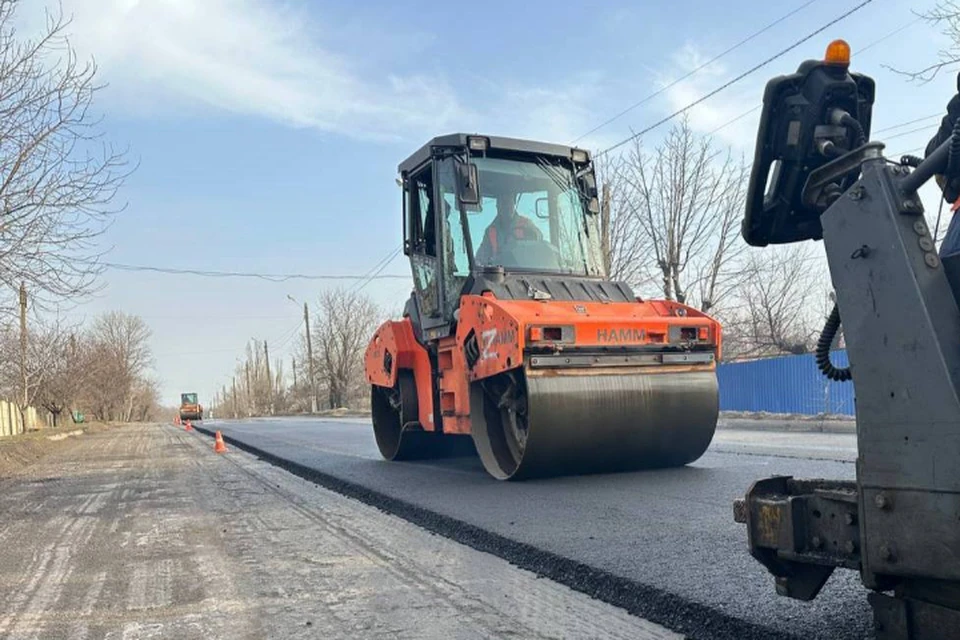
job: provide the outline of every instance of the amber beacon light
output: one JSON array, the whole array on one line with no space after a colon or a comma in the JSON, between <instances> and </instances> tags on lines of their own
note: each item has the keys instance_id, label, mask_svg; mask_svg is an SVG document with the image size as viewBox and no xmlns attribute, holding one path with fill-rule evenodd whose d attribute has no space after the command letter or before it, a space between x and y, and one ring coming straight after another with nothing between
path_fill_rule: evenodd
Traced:
<instances>
[{"instance_id":1,"label":"amber beacon light","mask_svg":"<svg viewBox=\"0 0 960 640\"><path fill-rule=\"evenodd\" d=\"M825 53L824 62L828 64L840 65L845 66L849 66L851 53L850 45L844 40L838 39L831 42L828 46Z\"/></svg>"}]
</instances>

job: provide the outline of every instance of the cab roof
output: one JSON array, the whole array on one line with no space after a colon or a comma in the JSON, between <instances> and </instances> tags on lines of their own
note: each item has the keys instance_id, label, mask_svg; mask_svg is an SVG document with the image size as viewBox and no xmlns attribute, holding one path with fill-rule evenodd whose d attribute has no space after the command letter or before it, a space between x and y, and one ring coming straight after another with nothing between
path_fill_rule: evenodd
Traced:
<instances>
[{"instance_id":1,"label":"cab roof","mask_svg":"<svg viewBox=\"0 0 960 640\"><path fill-rule=\"evenodd\" d=\"M405 160L398 167L398 172L405 173L414 170L430 159L432 147L466 147L468 137L485 137L489 142L488 149L525 153L530 153L572 159L572 152L576 150L587 151L577 147L519 139L481 134L454 133L435 137L428 142Z\"/></svg>"}]
</instances>

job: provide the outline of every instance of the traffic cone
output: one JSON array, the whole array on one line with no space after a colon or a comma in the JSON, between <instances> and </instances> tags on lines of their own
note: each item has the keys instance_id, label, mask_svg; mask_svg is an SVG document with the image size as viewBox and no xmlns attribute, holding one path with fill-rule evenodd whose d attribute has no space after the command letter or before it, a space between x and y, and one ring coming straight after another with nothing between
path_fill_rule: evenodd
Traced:
<instances>
[{"instance_id":1,"label":"traffic cone","mask_svg":"<svg viewBox=\"0 0 960 640\"><path fill-rule=\"evenodd\" d=\"M185 421L185 431L192 431L193 429L192 425L190 420L189 419Z\"/></svg>"},{"instance_id":2,"label":"traffic cone","mask_svg":"<svg viewBox=\"0 0 960 640\"><path fill-rule=\"evenodd\" d=\"M214 451L217 453L226 453L227 449L223 440L221 432L218 430L215 434L215 442Z\"/></svg>"}]
</instances>

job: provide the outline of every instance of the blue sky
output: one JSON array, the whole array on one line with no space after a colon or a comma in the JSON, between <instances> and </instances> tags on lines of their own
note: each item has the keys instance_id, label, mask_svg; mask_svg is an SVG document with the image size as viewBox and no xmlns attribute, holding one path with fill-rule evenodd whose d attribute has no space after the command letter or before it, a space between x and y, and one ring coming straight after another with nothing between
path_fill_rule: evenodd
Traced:
<instances>
[{"instance_id":1,"label":"blue sky","mask_svg":"<svg viewBox=\"0 0 960 640\"><path fill-rule=\"evenodd\" d=\"M77 50L96 59L107 87L98 98L110 140L129 147L139 166L120 194L129 205L107 234L112 262L218 270L350 274L365 273L400 243L399 194L394 181L397 163L434 135L462 129L567 143L807 0L731 1L555 3L544 0L474 2L334 2L306 0L63 0ZM226 381L249 338L269 339L275 355L288 357L301 312L286 296L312 302L325 283L298 281L284 283L110 271L103 292L79 310L85 316L115 308L142 315L154 330L155 371L168 402L181 391L196 390L207 400ZM707 133L758 103L767 77L793 71L801 59L820 56L829 39L844 36L854 48L854 69L873 75L879 84L874 130L938 112L956 89L956 71L920 86L892 73L881 65L910 69L929 65L950 42L910 12L931 8L932 1L875 0L863 10L690 112L691 125ZM580 142L591 149L603 148L699 97L858 3L817 0L775 28ZM755 112L717 133L718 141L750 154L757 125ZM397 310L410 289L406 281L382 280L365 288L380 304ZM890 140L888 151L905 151L923 145L937 124L929 119L930 129ZM20 19L28 34L41 18L46 0L23 0ZM907 24L907 29L858 56L857 50ZM385 272L408 273L401 255ZM653 145L664 128L647 136Z\"/></svg>"}]
</instances>

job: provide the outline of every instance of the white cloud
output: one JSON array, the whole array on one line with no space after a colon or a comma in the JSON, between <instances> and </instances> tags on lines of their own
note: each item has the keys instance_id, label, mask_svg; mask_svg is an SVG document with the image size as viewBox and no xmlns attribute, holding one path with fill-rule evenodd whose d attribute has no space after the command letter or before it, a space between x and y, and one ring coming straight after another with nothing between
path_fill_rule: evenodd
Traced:
<instances>
[{"instance_id":1,"label":"white cloud","mask_svg":"<svg viewBox=\"0 0 960 640\"><path fill-rule=\"evenodd\" d=\"M362 137L391 138L443 126L465 112L443 78L391 75L364 77L351 60L323 47L321 29L308 14L265 0L63 0L64 13L74 18L71 26L72 40L81 54L95 56L110 87L107 99L122 101L125 107L145 111L165 112L172 109L213 108L241 114L268 118L285 124ZM21 10L21 18L28 27L40 27L45 0L28 0Z\"/></svg>"},{"instance_id":2,"label":"white cloud","mask_svg":"<svg viewBox=\"0 0 960 640\"><path fill-rule=\"evenodd\" d=\"M762 97L762 88L758 88L758 81L746 79L685 112L692 128L701 133L713 133L721 141L741 150L753 149L756 134L759 111L747 115L732 123L734 119L760 104ZM683 108L715 89L733 76L722 62L714 62L687 78L670 86L665 91L666 105L670 112ZM660 86L667 87L677 78L682 77L707 62L708 58L695 45L688 43L673 54L671 67L662 72Z\"/></svg>"}]
</instances>

